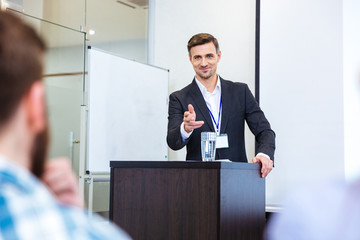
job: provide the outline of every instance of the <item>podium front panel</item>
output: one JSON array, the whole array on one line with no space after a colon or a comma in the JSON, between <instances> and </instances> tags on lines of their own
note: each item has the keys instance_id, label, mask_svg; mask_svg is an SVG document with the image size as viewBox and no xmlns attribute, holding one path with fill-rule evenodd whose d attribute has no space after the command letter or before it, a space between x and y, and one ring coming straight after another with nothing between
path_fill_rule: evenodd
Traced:
<instances>
[{"instance_id":1,"label":"podium front panel","mask_svg":"<svg viewBox=\"0 0 360 240\"><path fill-rule=\"evenodd\" d=\"M223 162L150 162L141 161L135 162L111 161L111 178L110 219L127 232L134 240L143 239L151 240L184 239L251 239L261 239L263 229L265 222L265 181L260 176L260 169L258 164Z\"/></svg>"}]
</instances>

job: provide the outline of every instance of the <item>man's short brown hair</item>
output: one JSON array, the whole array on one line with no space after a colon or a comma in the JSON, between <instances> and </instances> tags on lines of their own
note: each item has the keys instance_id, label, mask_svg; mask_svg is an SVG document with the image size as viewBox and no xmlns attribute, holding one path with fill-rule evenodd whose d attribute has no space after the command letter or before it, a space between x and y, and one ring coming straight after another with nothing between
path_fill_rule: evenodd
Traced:
<instances>
[{"instance_id":1,"label":"man's short brown hair","mask_svg":"<svg viewBox=\"0 0 360 240\"><path fill-rule=\"evenodd\" d=\"M205 44L211 42L213 43L216 49L216 53L219 53L219 46L218 42L216 38L210 34L206 33L199 33L190 38L190 39L188 42L187 47L189 55L190 55L190 52L191 48L196 46Z\"/></svg>"},{"instance_id":2,"label":"man's short brown hair","mask_svg":"<svg viewBox=\"0 0 360 240\"><path fill-rule=\"evenodd\" d=\"M35 31L34 29L24 22L18 17L10 13L0 12L0 132L9 120L10 122L21 101L30 90L34 83L42 79L43 71L43 56L46 49L44 42ZM48 143L48 130L46 125L44 130L36 135L31 151L31 172L40 179L44 169L44 163L47 155Z\"/></svg>"},{"instance_id":3,"label":"man's short brown hair","mask_svg":"<svg viewBox=\"0 0 360 240\"><path fill-rule=\"evenodd\" d=\"M32 27L23 22L20 18L10 13L0 11L0 131L3 124L11 118L21 100L35 81L41 80L43 72L43 57L45 50L45 44Z\"/></svg>"}]
</instances>

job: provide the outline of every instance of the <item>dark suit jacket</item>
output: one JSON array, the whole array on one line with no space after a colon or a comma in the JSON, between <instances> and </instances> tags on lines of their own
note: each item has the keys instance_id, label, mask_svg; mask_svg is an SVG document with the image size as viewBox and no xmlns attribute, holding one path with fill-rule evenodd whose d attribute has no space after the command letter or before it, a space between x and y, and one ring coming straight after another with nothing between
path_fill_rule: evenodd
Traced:
<instances>
[{"instance_id":1,"label":"dark suit jacket","mask_svg":"<svg viewBox=\"0 0 360 240\"><path fill-rule=\"evenodd\" d=\"M220 78L221 82L222 106L220 133L228 133L229 148L220 149L216 149L216 159L229 159L232 161L247 162L245 147L244 133L245 119L256 140L256 153L262 152L269 155L272 160L274 159L275 143L275 133L271 130L270 125L252 94L247 85L243 83L236 83ZM182 89L171 94L169 98L169 108L167 142L170 148L177 151L186 145L187 151L186 160L201 160L201 132L208 131L215 131L207 106L199 88L194 79L191 84ZM188 104L192 104L196 114L196 121L204 121L204 126L194 130L190 137L183 143L180 131L180 126L183 121L183 113L188 110Z\"/></svg>"}]
</instances>

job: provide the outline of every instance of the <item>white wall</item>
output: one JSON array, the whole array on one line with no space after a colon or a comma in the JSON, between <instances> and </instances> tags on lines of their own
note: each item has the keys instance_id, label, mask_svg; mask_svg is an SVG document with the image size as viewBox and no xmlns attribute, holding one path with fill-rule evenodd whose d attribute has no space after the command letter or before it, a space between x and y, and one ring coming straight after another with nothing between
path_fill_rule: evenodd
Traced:
<instances>
[{"instance_id":1,"label":"white wall","mask_svg":"<svg viewBox=\"0 0 360 240\"><path fill-rule=\"evenodd\" d=\"M267 179L267 204L279 204L285 194L301 185L311 184L329 177L339 176L344 178L344 111L343 88L343 41L342 37L343 29L342 0L307 0L299 1L277 0L268 0L261 3L260 93L260 102L263 109L267 114L277 135L277 148L275 156L275 167Z\"/></svg>"},{"instance_id":2,"label":"white wall","mask_svg":"<svg viewBox=\"0 0 360 240\"><path fill-rule=\"evenodd\" d=\"M344 99L344 110L345 160L345 171L347 179L351 180L360 177L360 158L359 154L360 140L359 136L360 134L360 33L359 29L360 15L359 16L360 8L360 1L356 0L343 0L343 49L344 53L343 54L344 62L343 60Z\"/></svg>"},{"instance_id":3,"label":"white wall","mask_svg":"<svg viewBox=\"0 0 360 240\"><path fill-rule=\"evenodd\" d=\"M238 81L247 83L252 91L254 90L255 52L255 0L229 0L225 1L211 0L185 0L181 1L171 0L154 0L149 4L155 8L150 13L150 21L153 20L153 26L149 26L153 31L150 38L150 42L153 48L150 53L154 56L151 63L164 68L170 69L169 93L182 88L191 83L194 76L194 72L189 60L186 46L189 39L195 34L202 32L207 32L212 34L218 39L222 53L222 58L218 66L218 72L223 78L234 81ZM185 147L182 151L169 151L169 160L184 160L186 152ZM254 138L247 132L247 142L249 143L247 147L248 158L252 158L254 154Z\"/></svg>"}]
</instances>

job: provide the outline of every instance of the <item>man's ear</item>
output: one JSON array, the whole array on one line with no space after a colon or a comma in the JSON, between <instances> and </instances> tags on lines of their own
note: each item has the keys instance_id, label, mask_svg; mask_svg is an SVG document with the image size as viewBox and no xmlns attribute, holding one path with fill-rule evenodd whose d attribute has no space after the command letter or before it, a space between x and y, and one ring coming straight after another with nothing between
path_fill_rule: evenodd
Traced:
<instances>
[{"instance_id":1,"label":"man's ear","mask_svg":"<svg viewBox=\"0 0 360 240\"><path fill-rule=\"evenodd\" d=\"M25 97L26 105L26 110L28 118L28 124L30 128L31 129L36 133L38 133L45 129L46 124L45 109L45 92L43 83L40 81L35 81L37 82L33 83L29 90L27 95Z\"/></svg>"},{"instance_id":2,"label":"man's ear","mask_svg":"<svg viewBox=\"0 0 360 240\"><path fill-rule=\"evenodd\" d=\"M218 54L217 52L218 57L217 62L219 62L221 58L222 54L223 53L219 50Z\"/></svg>"}]
</instances>

